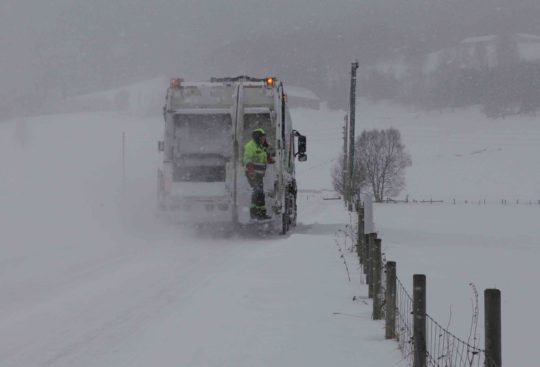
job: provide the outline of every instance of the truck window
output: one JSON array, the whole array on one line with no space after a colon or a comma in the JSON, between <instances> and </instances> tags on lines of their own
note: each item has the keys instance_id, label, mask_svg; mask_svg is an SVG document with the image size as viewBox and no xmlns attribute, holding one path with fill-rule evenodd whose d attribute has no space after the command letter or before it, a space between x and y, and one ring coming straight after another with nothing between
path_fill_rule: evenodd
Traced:
<instances>
[{"instance_id":1,"label":"truck window","mask_svg":"<svg viewBox=\"0 0 540 367\"><path fill-rule=\"evenodd\" d=\"M174 162L173 181L208 182L225 181L225 164L232 156L232 120L230 114L177 114L174 120Z\"/></svg>"},{"instance_id":2,"label":"truck window","mask_svg":"<svg viewBox=\"0 0 540 367\"><path fill-rule=\"evenodd\" d=\"M232 128L232 120L230 114L180 114L175 116L175 157L193 154L214 154L229 158L232 154L231 144Z\"/></svg>"}]
</instances>

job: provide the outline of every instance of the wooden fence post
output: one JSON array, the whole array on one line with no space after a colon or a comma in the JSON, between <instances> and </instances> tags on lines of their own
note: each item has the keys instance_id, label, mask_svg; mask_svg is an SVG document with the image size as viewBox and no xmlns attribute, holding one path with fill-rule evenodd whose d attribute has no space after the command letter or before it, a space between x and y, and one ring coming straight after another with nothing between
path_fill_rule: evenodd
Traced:
<instances>
[{"instance_id":1,"label":"wooden fence post","mask_svg":"<svg viewBox=\"0 0 540 367\"><path fill-rule=\"evenodd\" d=\"M501 292L497 289L486 289L484 292L485 320L485 367L502 367L501 348Z\"/></svg>"},{"instance_id":2,"label":"wooden fence post","mask_svg":"<svg viewBox=\"0 0 540 367\"><path fill-rule=\"evenodd\" d=\"M362 251L363 251L363 270L364 274L366 277L366 282L367 284L368 276L368 269L369 249L369 234L364 234L364 239Z\"/></svg>"},{"instance_id":3,"label":"wooden fence post","mask_svg":"<svg viewBox=\"0 0 540 367\"><path fill-rule=\"evenodd\" d=\"M396 291L397 287L396 266L396 262L390 261L386 263L386 292L385 296L386 310L386 330L385 335L386 339L392 339L396 337Z\"/></svg>"},{"instance_id":4,"label":"wooden fence post","mask_svg":"<svg viewBox=\"0 0 540 367\"><path fill-rule=\"evenodd\" d=\"M374 247L374 243L377 236L376 233L370 233L368 239L369 237L368 246L367 271L366 279L368 286L368 291L369 289L368 296L369 298L373 298L373 269Z\"/></svg>"},{"instance_id":5,"label":"wooden fence post","mask_svg":"<svg viewBox=\"0 0 540 367\"><path fill-rule=\"evenodd\" d=\"M415 274L413 277L413 317L414 315L413 328L414 358L413 367L427 367L426 348L426 336L427 332L426 327L426 276L422 274Z\"/></svg>"},{"instance_id":6,"label":"wooden fence post","mask_svg":"<svg viewBox=\"0 0 540 367\"><path fill-rule=\"evenodd\" d=\"M372 316L373 320L381 320L381 274L382 261L381 244L381 239L376 238L378 239L374 239L373 253L372 276L373 292L372 290L373 298L373 309Z\"/></svg>"},{"instance_id":7,"label":"wooden fence post","mask_svg":"<svg viewBox=\"0 0 540 367\"><path fill-rule=\"evenodd\" d=\"M363 251L364 227L364 208L359 205L358 208L358 213L357 234L357 253L359 260L360 265L363 265Z\"/></svg>"}]
</instances>

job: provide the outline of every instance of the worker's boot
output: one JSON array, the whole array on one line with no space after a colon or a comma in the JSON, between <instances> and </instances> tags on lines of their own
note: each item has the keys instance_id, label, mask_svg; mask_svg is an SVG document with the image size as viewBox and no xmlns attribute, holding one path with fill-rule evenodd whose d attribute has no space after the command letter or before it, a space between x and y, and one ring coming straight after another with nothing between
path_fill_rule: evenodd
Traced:
<instances>
[{"instance_id":1,"label":"worker's boot","mask_svg":"<svg viewBox=\"0 0 540 367\"><path fill-rule=\"evenodd\" d=\"M267 215L265 206L261 208L257 208L257 211L256 218L260 220L264 220L271 219L271 217Z\"/></svg>"}]
</instances>

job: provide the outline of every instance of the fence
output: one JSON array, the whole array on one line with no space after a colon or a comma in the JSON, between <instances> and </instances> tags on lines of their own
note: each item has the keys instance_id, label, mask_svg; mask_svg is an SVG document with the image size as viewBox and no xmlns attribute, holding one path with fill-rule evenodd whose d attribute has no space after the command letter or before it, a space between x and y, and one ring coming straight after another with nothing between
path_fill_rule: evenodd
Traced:
<instances>
[{"instance_id":1,"label":"fence","mask_svg":"<svg viewBox=\"0 0 540 367\"><path fill-rule=\"evenodd\" d=\"M485 328L485 348L481 349L477 344L476 329L472 332L467 341L452 334L431 317L426 311L426 275L416 273L413 277L413 289L412 296L407 292L406 288L396 274L396 262L385 260L382 256L382 240L378 238L376 233L366 233L365 218L369 222L372 215L365 207L358 205L357 210L358 219L354 242L359 262L369 288L369 297L373 299L373 308L372 315L374 320L385 319L385 335L387 339L396 339L404 356L413 367L477 367L481 366L492 367L502 367L501 356L501 324L500 291L496 289L488 289L484 290ZM475 325L479 314L477 302L473 316L473 325ZM477 300L478 294L476 288L472 286Z\"/></svg>"},{"instance_id":2,"label":"fence","mask_svg":"<svg viewBox=\"0 0 540 367\"><path fill-rule=\"evenodd\" d=\"M464 205L530 205L528 206L536 205L536 206L540 205L540 199L497 199L499 200L491 199L472 199L474 200L466 199L432 199L434 198L426 199L414 199L396 200L388 198L380 202L382 204L441 204Z\"/></svg>"}]
</instances>

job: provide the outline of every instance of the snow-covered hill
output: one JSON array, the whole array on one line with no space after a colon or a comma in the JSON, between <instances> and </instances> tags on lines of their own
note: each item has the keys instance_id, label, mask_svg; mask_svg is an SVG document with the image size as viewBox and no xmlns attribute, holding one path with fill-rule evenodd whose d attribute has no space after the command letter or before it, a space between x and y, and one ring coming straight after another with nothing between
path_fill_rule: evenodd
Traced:
<instances>
[{"instance_id":1,"label":"snow-covered hill","mask_svg":"<svg viewBox=\"0 0 540 367\"><path fill-rule=\"evenodd\" d=\"M463 40L455 47L440 50L429 55L423 67L424 73L429 73L441 68L451 66L468 69L477 69L492 68L498 66L507 61L518 61L535 62L540 61L540 36L527 34L517 34L510 37L504 38L500 36L492 35L477 37L471 37Z\"/></svg>"},{"instance_id":2,"label":"snow-covered hill","mask_svg":"<svg viewBox=\"0 0 540 367\"><path fill-rule=\"evenodd\" d=\"M148 80L145 80L118 88L105 91L70 97L62 100L48 107L48 111L57 114L92 112L109 112L113 111L127 113L133 115L155 116L159 114L164 104L165 99L166 89L169 83L168 79L164 77L160 77Z\"/></svg>"},{"instance_id":3,"label":"snow-covered hill","mask_svg":"<svg viewBox=\"0 0 540 367\"><path fill-rule=\"evenodd\" d=\"M489 35L465 38L453 46L431 52L421 59L420 64L407 62L407 57L399 52L384 61L374 65L367 70L376 70L387 75L390 75L398 80L402 80L415 72L419 68L424 75L429 75L448 68L471 70L485 70L509 63L526 62L540 62L540 36L531 34L515 34L506 38L499 35Z\"/></svg>"}]
</instances>

